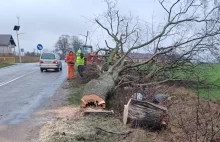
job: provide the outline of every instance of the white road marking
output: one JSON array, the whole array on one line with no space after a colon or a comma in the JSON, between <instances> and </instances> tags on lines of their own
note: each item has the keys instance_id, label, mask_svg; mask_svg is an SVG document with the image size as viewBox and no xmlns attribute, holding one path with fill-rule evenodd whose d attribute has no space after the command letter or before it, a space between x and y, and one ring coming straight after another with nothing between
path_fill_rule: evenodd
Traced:
<instances>
[{"instance_id":1,"label":"white road marking","mask_svg":"<svg viewBox=\"0 0 220 142\"><path fill-rule=\"evenodd\" d=\"M7 82L4 82L0 84L0 88L1 87L12 82L21 78L26 75L21 75L23 76L20 76L14 79Z\"/></svg>"},{"instance_id":2,"label":"white road marking","mask_svg":"<svg viewBox=\"0 0 220 142\"><path fill-rule=\"evenodd\" d=\"M37 71L35 71L24 75L22 75L9 81L0 83L0 87L1 87L8 84L21 78L25 76L33 73Z\"/></svg>"}]
</instances>

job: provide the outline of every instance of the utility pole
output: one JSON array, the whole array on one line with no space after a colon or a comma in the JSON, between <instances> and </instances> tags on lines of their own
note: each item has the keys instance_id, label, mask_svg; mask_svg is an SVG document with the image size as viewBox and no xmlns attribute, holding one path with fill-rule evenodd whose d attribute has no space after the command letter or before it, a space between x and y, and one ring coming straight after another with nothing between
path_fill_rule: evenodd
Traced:
<instances>
[{"instance_id":1,"label":"utility pole","mask_svg":"<svg viewBox=\"0 0 220 142\"><path fill-rule=\"evenodd\" d=\"M89 31L87 31L87 35L85 35L79 34L82 36L86 37L85 46L87 45L87 42Z\"/></svg>"},{"instance_id":2,"label":"utility pole","mask_svg":"<svg viewBox=\"0 0 220 142\"><path fill-rule=\"evenodd\" d=\"M87 40L89 32L87 30L86 40L85 45L87 45Z\"/></svg>"},{"instance_id":3,"label":"utility pole","mask_svg":"<svg viewBox=\"0 0 220 142\"><path fill-rule=\"evenodd\" d=\"M21 56L21 52L19 42L19 33L18 32L20 28L19 23L19 17L17 17L18 21L18 25L16 26L14 26L14 30L16 31L17 39L18 46L19 54L19 62L22 63Z\"/></svg>"},{"instance_id":4,"label":"utility pole","mask_svg":"<svg viewBox=\"0 0 220 142\"><path fill-rule=\"evenodd\" d=\"M18 31L16 31L17 35L17 39L19 52L19 59L20 63L22 63L21 56L21 52L19 43L19 39L18 35L19 37ZM17 17L18 21L18 27L19 25L19 17Z\"/></svg>"}]
</instances>

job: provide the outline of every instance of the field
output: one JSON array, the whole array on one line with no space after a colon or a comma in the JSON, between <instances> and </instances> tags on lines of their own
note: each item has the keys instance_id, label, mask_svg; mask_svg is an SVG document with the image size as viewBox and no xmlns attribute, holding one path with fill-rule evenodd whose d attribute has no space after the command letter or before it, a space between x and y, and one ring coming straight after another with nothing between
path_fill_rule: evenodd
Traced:
<instances>
[{"instance_id":1,"label":"field","mask_svg":"<svg viewBox=\"0 0 220 142\"><path fill-rule=\"evenodd\" d=\"M213 100L220 100L220 64L198 64L200 65L187 66L183 67L182 65L181 70L176 71L169 70L165 72L160 72L163 77L164 75L169 78L174 78L182 80L187 80L184 84L185 87L194 92L198 94L203 97L210 98ZM144 71L148 69L149 67L145 65L138 69Z\"/></svg>"},{"instance_id":2,"label":"field","mask_svg":"<svg viewBox=\"0 0 220 142\"><path fill-rule=\"evenodd\" d=\"M209 98L213 100L219 100L220 98L220 64L201 64L195 66L192 72L181 72L175 73L179 78L188 80L191 82L185 84L189 89L203 97Z\"/></svg>"},{"instance_id":3,"label":"field","mask_svg":"<svg viewBox=\"0 0 220 142\"><path fill-rule=\"evenodd\" d=\"M206 80L207 81L207 85L203 85L203 88L200 88L198 92L200 96L205 97L207 97L215 100L219 100L220 98L220 86L219 88L220 84L220 64L209 64L211 65L203 64L205 65L201 65L200 69L203 70L200 74L200 76L202 80Z\"/></svg>"}]
</instances>

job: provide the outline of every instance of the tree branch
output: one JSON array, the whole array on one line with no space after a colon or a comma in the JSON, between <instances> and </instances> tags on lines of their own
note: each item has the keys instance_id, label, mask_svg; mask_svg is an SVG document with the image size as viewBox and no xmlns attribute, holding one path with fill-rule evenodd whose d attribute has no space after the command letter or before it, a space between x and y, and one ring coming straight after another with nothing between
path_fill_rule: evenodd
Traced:
<instances>
[{"instance_id":1,"label":"tree branch","mask_svg":"<svg viewBox=\"0 0 220 142\"><path fill-rule=\"evenodd\" d=\"M136 86L141 86L139 87L144 86L149 86L158 84L162 84L170 81L185 81L181 79L167 79L165 80L156 82L152 82L144 84L132 84Z\"/></svg>"},{"instance_id":2,"label":"tree branch","mask_svg":"<svg viewBox=\"0 0 220 142\"><path fill-rule=\"evenodd\" d=\"M114 48L111 48L108 44L106 40L105 39L105 43L107 47L107 48L112 49Z\"/></svg>"},{"instance_id":3,"label":"tree branch","mask_svg":"<svg viewBox=\"0 0 220 142\"><path fill-rule=\"evenodd\" d=\"M112 35L109 30L107 29L109 28L107 28L100 23L97 19L95 19L96 23L100 26L105 30L107 31L108 35L112 37L112 38L116 40L118 39L114 37L116 36L112 33Z\"/></svg>"}]
</instances>

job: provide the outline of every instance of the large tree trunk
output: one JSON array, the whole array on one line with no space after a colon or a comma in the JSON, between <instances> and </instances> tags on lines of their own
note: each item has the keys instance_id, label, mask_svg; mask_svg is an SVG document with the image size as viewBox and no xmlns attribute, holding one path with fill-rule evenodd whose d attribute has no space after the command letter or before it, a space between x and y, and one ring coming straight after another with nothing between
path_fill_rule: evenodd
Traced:
<instances>
[{"instance_id":1,"label":"large tree trunk","mask_svg":"<svg viewBox=\"0 0 220 142\"><path fill-rule=\"evenodd\" d=\"M166 126L167 112L167 108L161 106L145 101L139 101L134 99L130 99L127 105L124 106L124 111L123 120L124 124L126 124L130 123L132 126L133 127L139 127L145 129L160 129L165 126Z\"/></svg>"},{"instance_id":2,"label":"large tree trunk","mask_svg":"<svg viewBox=\"0 0 220 142\"><path fill-rule=\"evenodd\" d=\"M115 86L115 84L114 80L113 75L109 74L105 73L107 74L104 74L97 79L94 79L87 83L84 88L84 92L83 95L84 95L81 100L80 106L84 108L90 106L105 108L106 106L105 100L108 94L111 93Z\"/></svg>"}]
</instances>

